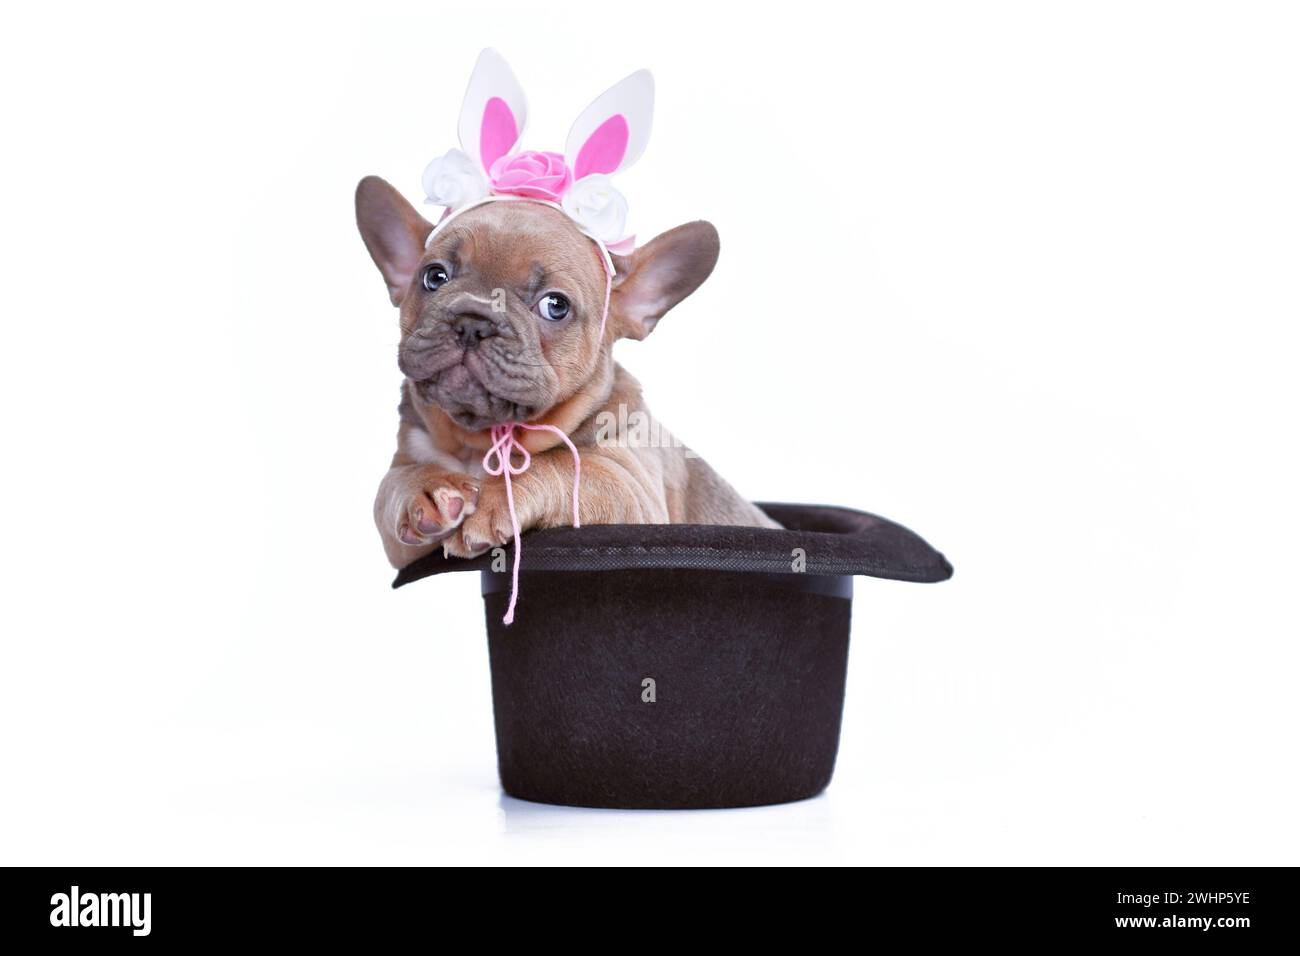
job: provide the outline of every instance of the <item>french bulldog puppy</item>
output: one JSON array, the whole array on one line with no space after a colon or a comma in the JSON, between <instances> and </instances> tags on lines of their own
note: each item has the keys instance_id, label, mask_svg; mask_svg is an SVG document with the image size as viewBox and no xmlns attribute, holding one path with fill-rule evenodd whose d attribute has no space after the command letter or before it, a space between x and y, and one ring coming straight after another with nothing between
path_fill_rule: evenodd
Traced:
<instances>
[{"instance_id":1,"label":"french bulldog puppy","mask_svg":"<svg viewBox=\"0 0 1300 956\"><path fill-rule=\"evenodd\" d=\"M463 212L425 249L432 227L390 184L369 176L357 186L356 208L359 230L400 311L399 369L404 373L397 450L376 498L374 514L388 559L398 569L440 547L451 556L470 557L513 539L503 477L484 475L482 462L494 423L548 423L565 432L581 454L580 516L582 523L701 523L779 527L697 457L659 430L655 443L602 441L601 423L647 413L639 383L613 360L610 349L618 338L643 339L669 310L700 286L715 266L720 244L714 226L701 220L674 228L624 257L617 255L605 331L599 331L607 278L597 247L561 211L533 202L494 202ZM570 451L553 432L517 430L518 439L531 454L531 467L511 480L521 531L572 523L574 466Z\"/></svg>"}]
</instances>

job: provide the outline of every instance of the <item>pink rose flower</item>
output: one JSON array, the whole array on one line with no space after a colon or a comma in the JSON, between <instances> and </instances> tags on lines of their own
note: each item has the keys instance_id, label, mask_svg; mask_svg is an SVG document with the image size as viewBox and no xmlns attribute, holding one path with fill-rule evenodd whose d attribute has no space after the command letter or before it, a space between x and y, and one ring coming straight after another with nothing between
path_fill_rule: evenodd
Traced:
<instances>
[{"instance_id":1,"label":"pink rose flower","mask_svg":"<svg viewBox=\"0 0 1300 956\"><path fill-rule=\"evenodd\" d=\"M493 163L489 171L494 192L509 194L556 202L572 183L572 175L565 163L563 155L554 152L534 151L525 151L502 156Z\"/></svg>"}]
</instances>

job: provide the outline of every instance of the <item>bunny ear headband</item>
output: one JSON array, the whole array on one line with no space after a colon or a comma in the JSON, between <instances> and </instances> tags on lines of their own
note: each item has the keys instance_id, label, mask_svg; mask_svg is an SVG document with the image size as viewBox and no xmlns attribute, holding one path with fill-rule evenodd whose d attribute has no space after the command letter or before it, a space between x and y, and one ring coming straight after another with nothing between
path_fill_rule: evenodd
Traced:
<instances>
[{"instance_id":1,"label":"bunny ear headband","mask_svg":"<svg viewBox=\"0 0 1300 956\"><path fill-rule=\"evenodd\" d=\"M646 69L633 73L598 97L582 112L569 131L564 154L535 150L517 151L527 119L527 103L522 89L505 60L492 48L481 52L467 88L459 120L460 149L453 149L428 165L422 179L428 202L447 209L425 245L430 244L452 218L475 206L501 199L523 199L547 204L564 212L598 247L608 275L614 274L610 253L630 253L634 237L624 235L627 215L627 201L613 186L609 177L633 165L643 152L650 133L654 94L653 78Z\"/></svg>"}]
</instances>

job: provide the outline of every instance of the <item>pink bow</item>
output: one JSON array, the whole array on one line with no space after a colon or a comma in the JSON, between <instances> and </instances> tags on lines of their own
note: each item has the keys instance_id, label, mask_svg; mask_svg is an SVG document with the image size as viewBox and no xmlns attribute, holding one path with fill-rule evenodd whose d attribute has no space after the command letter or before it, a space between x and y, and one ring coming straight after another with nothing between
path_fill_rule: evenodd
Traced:
<instances>
[{"instance_id":1,"label":"pink bow","mask_svg":"<svg viewBox=\"0 0 1300 956\"><path fill-rule=\"evenodd\" d=\"M518 593L519 565L521 552L520 527L513 499L512 477L527 471L531 463L531 455L516 436L515 429L553 431L567 446L574 456L575 470L573 496L573 527L580 528L579 509L579 490L581 470L580 455L569 437L558 427L547 424L505 423L492 426L491 435L493 443L484 455L482 466L485 474L504 477L508 508L512 523L515 550L512 574L511 595L503 624L512 625ZM517 467L512 460L515 449L522 455L523 461ZM497 463L491 463L494 457Z\"/></svg>"}]
</instances>

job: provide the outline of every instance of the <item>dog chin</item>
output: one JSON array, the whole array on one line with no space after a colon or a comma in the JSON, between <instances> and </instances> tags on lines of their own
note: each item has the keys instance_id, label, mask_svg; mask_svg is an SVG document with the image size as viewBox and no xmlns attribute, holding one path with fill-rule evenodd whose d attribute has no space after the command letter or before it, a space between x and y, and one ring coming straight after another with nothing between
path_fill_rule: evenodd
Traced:
<instances>
[{"instance_id":1,"label":"dog chin","mask_svg":"<svg viewBox=\"0 0 1300 956\"><path fill-rule=\"evenodd\" d=\"M416 383L417 392L423 400L444 410L458 426L473 431L483 430L500 423L526 421L537 415L538 406L518 402L496 395L466 371L462 365L430 378Z\"/></svg>"}]
</instances>

